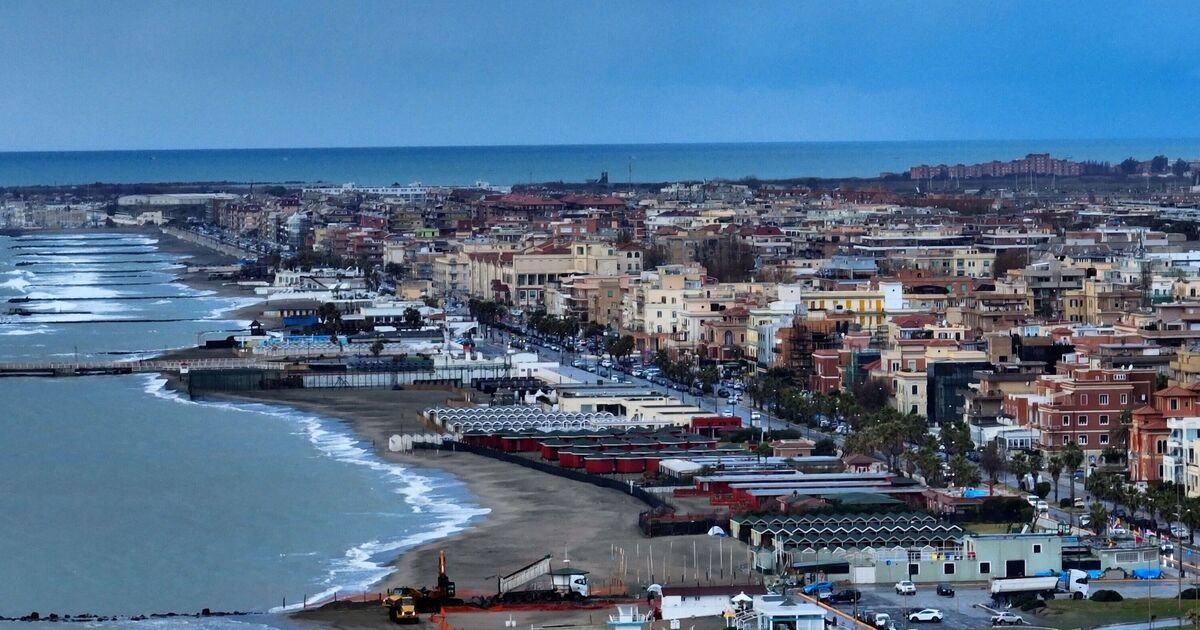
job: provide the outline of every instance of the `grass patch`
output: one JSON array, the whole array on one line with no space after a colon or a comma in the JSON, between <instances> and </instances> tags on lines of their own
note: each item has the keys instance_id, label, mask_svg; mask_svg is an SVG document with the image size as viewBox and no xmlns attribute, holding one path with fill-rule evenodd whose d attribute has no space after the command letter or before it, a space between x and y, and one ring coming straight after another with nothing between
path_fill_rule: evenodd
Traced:
<instances>
[{"instance_id":1,"label":"grass patch","mask_svg":"<svg viewBox=\"0 0 1200 630\"><path fill-rule=\"evenodd\" d=\"M1023 524L993 523L967 523L963 525L964 529L980 534L1005 534L1011 531L1015 531L1019 532Z\"/></svg>"},{"instance_id":2,"label":"grass patch","mask_svg":"<svg viewBox=\"0 0 1200 630\"><path fill-rule=\"evenodd\" d=\"M1076 628L1087 629L1115 623L1146 622L1151 614L1157 619L1177 618L1186 615L1189 610L1200 609L1200 602L1192 600L1183 600L1182 604L1176 599L1127 599L1123 601L1106 603L1083 600L1079 601L1057 598L1046 603L1046 607L1037 611L1036 615L1032 613L1019 613L1026 617L1027 622L1059 628L1071 629Z\"/></svg>"}]
</instances>

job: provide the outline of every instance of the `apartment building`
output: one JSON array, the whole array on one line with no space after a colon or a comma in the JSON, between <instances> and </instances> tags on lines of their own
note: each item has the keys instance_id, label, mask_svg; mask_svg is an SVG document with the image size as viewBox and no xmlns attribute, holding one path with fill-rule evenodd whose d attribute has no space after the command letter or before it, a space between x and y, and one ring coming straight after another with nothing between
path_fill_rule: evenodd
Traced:
<instances>
[{"instance_id":1,"label":"apartment building","mask_svg":"<svg viewBox=\"0 0 1200 630\"><path fill-rule=\"evenodd\" d=\"M578 275L612 276L641 273L641 249L602 242L577 241L565 244L550 241L539 245L516 251L501 248L479 249L467 255L471 294L480 297L490 296L501 290L514 304L521 307L536 308L544 304L546 287L560 284L568 278Z\"/></svg>"},{"instance_id":2,"label":"apartment building","mask_svg":"<svg viewBox=\"0 0 1200 630\"><path fill-rule=\"evenodd\" d=\"M1080 289L1068 289L1063 291L1062 302L1064 307L1063 316L1067 321L1096 325L1110 325L1120 320L1125 313L1137 309L1140 305L1142 296L1141 291L1131 286L1086 277Z\"/></svg>"},{"instance_id":3,"label":"apartment building","mask_svg":"<svg viewBox=\"0 0 1200 630\"><path fill-rule=\"evenodd\" d=\"M1033 394L1009 394L1003 403L1003 415L1019 424L1027 425L1037 431L1036 448L1052 452L1073 441L1087 454L1096 455L1109 446L1122 413L1146 406L1154 389L1157 375L1155 370L1137 369L1132 370L1096 368L1082 355L1069 355L1057 364L1057 374L1038 376Z\"/></svg>"},{"instance_id":4,"label":"apartment building","mask_svg":"<svg viewBox=\"0 0 1200 630\"><path fill-rule=\"evenodd\" d=\"M679 316L684 307L684 298L691 296L700 296L705 289L706 269L697 263L660 266L654 270L645 271L631 284L622 301L621 320L625 333L632 336L638 349L644 351L666 350L681 338L682 328Z\"/></svg>"}]
</instances>

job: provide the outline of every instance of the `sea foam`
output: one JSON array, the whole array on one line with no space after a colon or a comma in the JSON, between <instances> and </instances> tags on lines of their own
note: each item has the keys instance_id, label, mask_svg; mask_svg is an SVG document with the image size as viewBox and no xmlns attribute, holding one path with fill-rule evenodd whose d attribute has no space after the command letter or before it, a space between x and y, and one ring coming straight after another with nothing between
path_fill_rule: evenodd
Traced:
<instances>
[{"instance_id":1,"label":"sea foam","mask_svg":"<svg viewBox=\"0 0 1200 630\"><path fill-rule=\"evenodd\" d=\"M183 404L204 405L280 417L296 424L300 431L318 451L333 459L350 465L363 466L378 473L393 486L393 492L399 495L414 513L427 514L436 517L431 521L423 521L419 531L406 531L397 539L368 541L346 550L342 558L333 558L322 582L327 586L325 590L310 597L309 601L319 601L339 592L358 592L367 590L390 573L389 561L403 551L429 541L449 536L468 527L472 521L488 514L491 510L475 505L461 505L453 498L436 491L434 479L405 466L383 461L360 439L342 430L337 420L296 410L289 407L268 404L195 401L165 387L166 378L147 374L144 390L149 394ZM286 612L300 608L303 604L299 602L293 605L272 608L269 612Z\"/></svg>"}]
</instances>

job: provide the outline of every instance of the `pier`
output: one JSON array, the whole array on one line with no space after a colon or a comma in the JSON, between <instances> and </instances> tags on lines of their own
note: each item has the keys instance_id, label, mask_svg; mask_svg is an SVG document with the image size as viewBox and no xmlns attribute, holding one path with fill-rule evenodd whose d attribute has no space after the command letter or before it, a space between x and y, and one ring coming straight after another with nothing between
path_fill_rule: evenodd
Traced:
<instances>
[{"instance_id":1,"label":"pier","mask_svg":"<svg viewBox=\"0 0 1200 630\"><path fill-rule=\"evenodd\" d=\"M265 361L255 358L214 358L212 359L183 360L107 361L85 362L48 362L0 363L0 377L57 377L130 374L139 373L167 373L185 374L191 371L218 370L253 368L269 370L283 370L287 366L282 363Z\"/></svg>"}]
</instances>

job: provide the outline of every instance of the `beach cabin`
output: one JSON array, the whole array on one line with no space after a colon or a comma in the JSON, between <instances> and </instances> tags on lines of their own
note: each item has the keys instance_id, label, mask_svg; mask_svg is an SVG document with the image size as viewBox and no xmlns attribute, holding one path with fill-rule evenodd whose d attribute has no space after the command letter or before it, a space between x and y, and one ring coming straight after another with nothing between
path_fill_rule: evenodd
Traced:
<instances>
[{"instance_id":1,"label":"beach cabin","mask_svg":"<svg viewBox=\"0 0 1200 630\"><path fill-rule=\"evenodd\" d=\"M661 592L661 613L664 620L719 616L727 610L736 608L733 599L743 593L749 597L766 595L767 591L762 585L720 585L716 586L663 586Z\"/></svg>"},{"instance_id":2,"label":"beach cabin","mask_svg":"<svg viewBox=\"0 0 1200 630\"><path fill-rule=\"evenodd\" d=\"M774 595L755 596L753 610L756 616L755 620L748 630L826 630L825 610L815 604L797 601L789 597Z\"/></svg>"}]
</instances>

